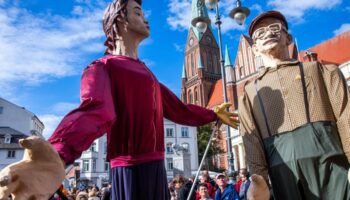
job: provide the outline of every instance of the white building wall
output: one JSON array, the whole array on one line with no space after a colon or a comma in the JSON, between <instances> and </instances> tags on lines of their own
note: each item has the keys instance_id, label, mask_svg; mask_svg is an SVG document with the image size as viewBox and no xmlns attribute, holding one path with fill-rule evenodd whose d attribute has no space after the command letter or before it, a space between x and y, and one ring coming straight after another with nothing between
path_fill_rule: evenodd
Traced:
<instances>
[{"instance_id":1,"label":"white building wall","mask_svg":"<svg viewBox=\"0 0 350 200\"><path fill-rule=\"evenodd\" d=\"M0 170L6 167L6 166L19 161L22 160L24 152L24 150L22 149L0 149ZM15 152L15 157L13 158L8 158L8 152L9 150L13 150L17 152Z\"/></svg>"},{"instance_id":2,"label":"white building wall","mask_svg":"<svg viewBox=\"0 0 350 200\"><path fill-rule=\"evenodd\" d=\"M197 170L198 168L198 155L197 134L197 128L193 127L176 124L170 120L164 119L164 123L165 143L165 164L168 176L173 176L172 169L169 169L167 162L167 159L171 159L175 156L175 152L171 153L167 152L167 144L169 143L182 145L180 144L187 143L189 146L189 151L191 159L191 169L193 170ZM187 128L188 128L188 137L182 137L181 133L182 129L182 127ZM170 128L174 129L174 133L173 137L167 137L167 129Z\"/></svg>"},{"instance_id":3,"label":"white building wall","mask_svg":"<svg viewBox=\"0 0 350 200\"><path fill-rule=\"evenodd\" d=\"M40 133L38 135L42 136L42 134L44 127L43 123L32 113L24 108L16 105L4 99L0 98L0 127L9 127L18 131L26 135L32 135L32 131L34 130L38 133Z\"/></svg>"}]
</instances>

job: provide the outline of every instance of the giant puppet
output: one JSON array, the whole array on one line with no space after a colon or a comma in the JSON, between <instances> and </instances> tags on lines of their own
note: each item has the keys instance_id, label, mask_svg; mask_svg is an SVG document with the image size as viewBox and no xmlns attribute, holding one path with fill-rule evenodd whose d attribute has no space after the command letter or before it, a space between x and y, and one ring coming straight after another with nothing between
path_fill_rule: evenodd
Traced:
<instances>
[{"instance_id":1,"label":"giant puppet","mask_svg":"<svg viewBox=\"0 0 350 200\"><path fill-rule=\"evenodd\" d=\"M254 43L252 48L255 54L263 59L264 67L259 73L256 79L245 85L243 97L239 100L239 110L243 140L246 151L246 156L250 170L256 174L262 175L267 182L270 177L275 198L279 200L320 199L326 200L345 199L350 199L350 189L346 174L349 168L350 148L350 106L348 89L344 78L340 70L335 65L323 65L318 62L302 63L289 57L288 45L292 43L292 38L288 31L288 25L286 19L279 11L270 11L261 14L252 21L248 32Z\"/></svg>"},{"instance_id":2,"label":"giant puppet","mask_svg":"<svg viewBox=\"0 0 350 200\"><path fill-rule=\"evenodd\" d=\"M80 156L83 151L88 149L95 139L107 133L108 152L107 157L111 165L112 187L111 195L113 200L131 200L135 199L152 200L165 200L169 199L166 174L164 163L164 135L163 118L165 117L177 123L192 126L200 126L219 119L237 129L238 121L234 119L237 115L226 112L227 104L222 105L215 112L195 105L185 105L167 88L161 84L145 64L138 57L138 46L150 33L149 24L144 17L141 5L141 0L114 0L105 11L103 22L103 29L107 37L105 44L107 46L106 55L94 61L84 70L81 82L81 103L79 107L65 116L49 140L53 147L57 150L65 165L71 164ZM41 167L41 172L32 177L34 183L44 184L58 178L46 175ZM22 189L27 190L27 196L31 196L31 186L24 184ZM15 181L21 181L21 175ZM34 171L28 170L28 175ZM27 165L23 161L20 165Z\"/></svg>"}]
</instances>

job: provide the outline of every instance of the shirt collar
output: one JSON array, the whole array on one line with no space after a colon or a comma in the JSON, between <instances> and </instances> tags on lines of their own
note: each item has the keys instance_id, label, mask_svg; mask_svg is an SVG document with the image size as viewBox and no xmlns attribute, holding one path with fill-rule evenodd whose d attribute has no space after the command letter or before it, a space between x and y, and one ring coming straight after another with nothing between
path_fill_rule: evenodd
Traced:
<instances>
[{"instance_id":1,"label":"shirt collar","mask_svg":"<svg viewBox=\"0 0 350 200\"><path fill-rule=\"evenodd\" d=\"M261 67L259 72L258 79L263 79L261 78L267 74L267 73L275 71L282 67L293 65L296 65L300 62L297 60L294 59L290 60L282 61L278 63L277 62L277 67Z\"/></svg>"}]
</instances>

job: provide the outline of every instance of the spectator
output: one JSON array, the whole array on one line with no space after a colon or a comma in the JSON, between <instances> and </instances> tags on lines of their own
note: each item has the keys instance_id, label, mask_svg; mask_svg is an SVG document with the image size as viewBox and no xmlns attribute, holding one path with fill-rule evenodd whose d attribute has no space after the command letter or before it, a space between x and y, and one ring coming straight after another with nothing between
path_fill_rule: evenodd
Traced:
<instances>
[{"instance_id":1,"label":"spectator","mask_svg":"<svg viewBox=\"0 0 350 200\"><path fill-rule=\"evenodd\" d=\"M228 184L228 179L226 175L222 173L221 173L216 176L216 182L218 186L218 188L215 194L215 200L240 200L239 194L236 191L233 184Z\"/></svg>"},{"instance_id":2,"label":"spectator","mask_svg":"<svg viewBox=\"0 0 350 200\"><path fill-rule=\"evenodd\" d=\"M82 191L81 193L80 191L76 197L76 200L88 200L88 194L86 192Z\"/></svg>"},{"instance_id":3,"label":"spectator","mask_svg":"<svg viewBox=\"0 0 350 200\"><path fill-rule=\"evenodd\" d=\"M241 199L242 200L247 200L247 191L249 187L250 183L250 180L248 179L248 175L247 171L241 171L240 176L242 183L240 187L239 195Z\"/></svg>"},{"instance_id":4,"label":"spectator","mask_svg":"<svg viewBox=\"0 0 350 200\"><path fill-rule=\"evenodd\" d=\"M177 195L177 200L187 200L188 197L193 183L194 182L190 179L188 179L182 186L179 191ZM191 196L190 200L195 200L196 196L195 197L195 192L193 192Z\"/></svg>"},{"instance_id":5,"label":"spectator","mask_svg":"<svg viewBox=\"0 0 350 200\"><path fill-rule=\"evenodd\" d=\"M198 186L198 193L200 197L199 200L211 200L213 199L209 196L208 189L208 183L200 183Z\"/></svg>"}]
</instances>

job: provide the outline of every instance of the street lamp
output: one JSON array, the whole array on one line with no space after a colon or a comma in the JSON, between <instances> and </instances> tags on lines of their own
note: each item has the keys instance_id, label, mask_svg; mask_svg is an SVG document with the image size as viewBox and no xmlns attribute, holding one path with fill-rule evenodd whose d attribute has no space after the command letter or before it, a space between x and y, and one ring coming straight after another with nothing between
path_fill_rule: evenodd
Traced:
<instances>
[{"instance_id":1,"label":"street lamp","mask_svg":"<svg viewBox=\"0 0 350 200\"><path fill-rule=\"evenodd\" d=\"M242 25L245 21L246 17L249 16L250 12L250 10L248 8L244 7L241 6L241 4L240 0L237 0L236 3L236 8L235 8L230 12L230 16L240 25Z\"/></svg>"},{"instance_id":2,"label":"street lamp","mask_svg":"<svg viewBox=\"0 0 350 200\"><path fill-rule=\"evenodd\" d=\"M221 71L223 83L223 89L224 103L228 103L226 84L226 77L224 67L224 60L222 51L222 47L221 24L222 24L221 17L219 11L219 0L205 0L205 5L203 5L203 0L198 3L198 6L207 6L207 8L211 10L216 9L216 19L215 24L217 25L218 29L219 48L220 56ZM230 12L230 16L235 19L236 22L241 26L250 12L248 8L241 6L240 0L236 0L236 7ZM229 171L231 175L234 171L234 161L232 149L231 134L229 126L226 126L227 136L227 148ZM193 19L191 23L194 27L196 27L199 32L203 31L203 29L198 29L198 26L207 28L210 24L210 20L202 15L199 15L199 17ZM208 25L202 25L202 23L206 23ZM198 9L201 10L203 9Z\"/></svg>"}]
</instances>

